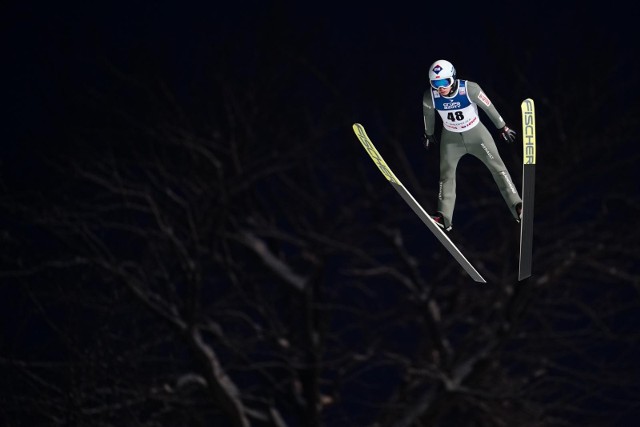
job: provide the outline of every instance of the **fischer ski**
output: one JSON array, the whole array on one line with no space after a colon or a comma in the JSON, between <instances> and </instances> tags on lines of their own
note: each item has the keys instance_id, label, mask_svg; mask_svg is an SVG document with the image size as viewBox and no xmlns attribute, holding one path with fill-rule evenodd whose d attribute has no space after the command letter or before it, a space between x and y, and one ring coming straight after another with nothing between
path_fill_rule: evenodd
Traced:
<instances>
[{"instance_id":1,"label":"fischer ski","mask_svg":"<svg viewBox=\"0 0 640 427\"><path fill-rule=\"evenodd\" d=\"M385 177L428 228L458 262L474 281L482 283L486 283L486 281L461 252L445 233L425 211L394 174L385 162L367 135L363 126L356 122L353 126L354 132L373 161Z\"/></svg>"},{"instance_id":2,"label":"fischer ski","mask_svg":"<svg viewBox=\"0 0 640 427\"><path fill-rule=\"evenodd\" d=\"M533 100L529 98L521 102L523 142L523 161L522 184L522 216L520 224L520 239L519 272L518 280L521 281L531 276L532 264L533 227L534 207L535 176L536 154L535 108Z\"/></svg>"}]
</instances>

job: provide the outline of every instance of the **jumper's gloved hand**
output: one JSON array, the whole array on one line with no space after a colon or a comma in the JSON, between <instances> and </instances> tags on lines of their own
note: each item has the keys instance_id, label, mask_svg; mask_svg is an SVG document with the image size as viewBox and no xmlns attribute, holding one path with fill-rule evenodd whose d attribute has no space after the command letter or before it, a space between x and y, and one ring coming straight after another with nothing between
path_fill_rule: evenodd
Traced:
<instances>
[{"instance_id":1,"label":"jumper's gloved hand","mask_svg":"<svg viewBox=\"0 0 640 427\"><path fill-rule=\"evenodd\" d=\"M425 148L425 149L429 150L430 146L433 145L437 144L437 139L435 135L427 135L426 132L423 135L423 144Z\"/></svg>"},{"instance_id":2,"label":"jumper's gloved hand","mask_svg":"<svg viewBox=\"0 0 640 427\"><path fill-rule=\"evenodd\" d=\"M499 134L501 139L505 142L510 143L515 141L516 137L516 132L505 125L504 127L500 129Z\"/></svg>"}]
</instances>

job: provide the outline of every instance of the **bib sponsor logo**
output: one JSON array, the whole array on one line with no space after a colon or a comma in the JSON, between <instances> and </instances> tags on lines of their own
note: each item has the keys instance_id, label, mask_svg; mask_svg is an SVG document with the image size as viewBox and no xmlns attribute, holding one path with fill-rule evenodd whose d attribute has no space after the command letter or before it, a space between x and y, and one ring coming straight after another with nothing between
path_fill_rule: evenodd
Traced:
<instances>
[{"instance_id":1,"label":"bib sponsor logo","mask_svg":"<svg viewBox=\"0 0 640 427\"><path fill-rule=\"evenodd\" d=\"M467 123L461 126L460 125L460 129L464 129L466 128L473 127L474 123L475 123L478 117L476 116Z\"/></svg>"},{"instance_id":2,"label":"bib sponsor logo","mask_svg":"<svg viewBox=\"0 0 640 427\"><path fill-rule=\"evenodd\" d=\"M447 102L443 103L443 108L446 110L459 108L461 107L461 103L457 101L453 101L451 102Z\"/></svg>"}]
</instances>

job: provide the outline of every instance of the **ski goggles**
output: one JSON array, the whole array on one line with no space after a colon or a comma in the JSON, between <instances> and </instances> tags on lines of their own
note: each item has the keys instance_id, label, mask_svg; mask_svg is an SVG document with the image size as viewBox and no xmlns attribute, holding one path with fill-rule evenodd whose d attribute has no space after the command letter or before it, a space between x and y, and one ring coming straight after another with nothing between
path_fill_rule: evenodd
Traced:
<instances>
[{"instance_id":1,"label":"ski goggles","mask_svg":"<svg viewBox=\"0 0 640 427\"><path fill-rule=\"evenodd\" d=\"M451 86L453 83L453 78L446 78L442 79L432 80L430 82L431 86L435 89L442 88L440 87L445 88Z\"/></svg>"}]
</instances>

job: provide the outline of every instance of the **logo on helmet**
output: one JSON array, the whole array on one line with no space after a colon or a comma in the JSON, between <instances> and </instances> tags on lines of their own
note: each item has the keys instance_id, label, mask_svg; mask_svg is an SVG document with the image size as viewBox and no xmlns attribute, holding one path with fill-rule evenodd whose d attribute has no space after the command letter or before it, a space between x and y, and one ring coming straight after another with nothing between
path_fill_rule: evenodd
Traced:
<instances>
[{"instance_id":1,"label":"logo on helmet","mask_svg":"<svg viewBox=\"0 0 640 427\"><path fill-rule=\"evenodd\" d=\"M437 65L433 68L433 72L437 74L439 74L442 69L443 68L439 65Z\"/></svg>"}]
</instances>

